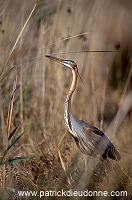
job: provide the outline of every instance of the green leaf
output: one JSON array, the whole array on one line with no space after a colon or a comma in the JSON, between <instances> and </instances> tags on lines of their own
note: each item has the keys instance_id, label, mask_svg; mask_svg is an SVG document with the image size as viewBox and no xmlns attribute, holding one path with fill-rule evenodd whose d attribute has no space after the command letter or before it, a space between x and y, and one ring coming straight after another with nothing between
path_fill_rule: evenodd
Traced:
<instances>
[{"instance_id":1,"label":"green leaf","mask_svg":"<svg viewBox=\"0 0 132 200\"><path fill-rule=\"evenodd\" d=\"M19 126L15 127L15 128L9 136L8 140L10 140L16 131L18 127Z\"/></svg>"},{"instance_id":2,"label":"green leaf","mask_svg":"<svg viewBox=\"0 0 132 200\"><path fill-rule=\"evenodd\" d=\"M22 133L10 144L9 145L5 151L3 156L1 160L1 162L2 162L7 152L19 139L28 131L36 124L38 123L38 120L32 124Z\"/></svg>"},{"instance_id":3,"label":"green leaf","mask_svg":"<svg viewBox=\"0 0 132 200\"><path fill-rule=\"evenodd\" d=\"M13 159L11 159L5 162L1 163L0 162L0 166L7 164L9 164L15 162L16 162L27 159L40 155L42 154L33 154L35 155L31 155L23 157L17 157Z\"/></svg>"}]
</instances>

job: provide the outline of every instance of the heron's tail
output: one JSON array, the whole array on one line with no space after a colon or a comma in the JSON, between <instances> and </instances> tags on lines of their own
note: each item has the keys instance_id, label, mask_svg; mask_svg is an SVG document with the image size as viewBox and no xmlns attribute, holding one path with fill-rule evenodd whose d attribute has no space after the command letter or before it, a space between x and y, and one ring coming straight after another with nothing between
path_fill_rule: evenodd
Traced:
<instances>
[{"instance_id":1,"label":"heron's tail","mask_svg":"<svg viewBox=\"0 0 132 200\"><path fill-rule=\"evenodd\" d=\"M110 145L108 151L107 152L107 156L112 159L117 161L121 159L121 157L119 153L114 146L115 145Z\"/></svg>"}]
</instances>

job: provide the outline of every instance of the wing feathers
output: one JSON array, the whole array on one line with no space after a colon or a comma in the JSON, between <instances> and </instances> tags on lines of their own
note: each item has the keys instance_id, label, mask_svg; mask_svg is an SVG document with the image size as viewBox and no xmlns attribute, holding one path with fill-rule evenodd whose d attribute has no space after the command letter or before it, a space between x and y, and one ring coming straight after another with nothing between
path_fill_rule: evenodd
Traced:
<instances>
[{"instance_id":1,"label":"wing feathers","mask_svg":"<svg viewBox=\"0 0 132 200\"><path fill-rule=\"evenodd\" d=\"M107 158L108 157L114 160L120 160L120 155L117 150L116 150L114 146L104 133L97 128L89 124L88 124L81 120L78 120L77 123L82 127L82 131L81 132L77 130L76 129L76 134L77 136L73 135L75 136L71 135L73 136L75 140L77 145L81 151L81 152L85 154L94 156L98 154L102 155L103 158Z\"/></svg>"}]
</instances>

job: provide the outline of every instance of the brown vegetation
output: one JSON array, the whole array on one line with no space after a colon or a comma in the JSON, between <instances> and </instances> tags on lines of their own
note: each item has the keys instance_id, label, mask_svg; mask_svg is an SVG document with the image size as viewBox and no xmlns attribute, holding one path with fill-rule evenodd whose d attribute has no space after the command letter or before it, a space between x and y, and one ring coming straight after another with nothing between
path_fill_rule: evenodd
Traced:
<instances>
[{"instance_id":1,"label":"brown vegetation","mask_svg":"<svg viewBox=\"0 0 132 200\"><path fill-rule=\"evenodd\" d=\"M132 185L131 178L132 171L131 167L132 135L132 67L131 63L132 45L132 35L131 33L132 21L131 15L132 11L132 5L130 0L114 0L116 1L104 0L69 0L65 1L57 0L32 0L28 1L24 0L18 1L16 0L10 1L5 0L0 2L0 109L0 144L0 153L2 157L6 148L10 143L7 136L13 133L12 137L16 137L37 121L37 123L18 140L8 152L4 159L4 161L18 157L39 154L38 156L20 161L0 166L0 186L2 199L18 199L17 190L58 190L63 188L65 190L87 190L127 191L129 196L124 199L130 199ZM78 65L79 71L83 80L85 88L79 79L76 91L73 98L72 111L75 118L83 120L99 128L106 133L121 154L121 161L118 162L109 160L102 163L97 158L87 157L80 153L76 146L74 141L68 133L63 121L63 113L65 96L68 90L71 79L71 75L70 71L64 68L57 63L51 62L43 56L50 53L56 53L55 57L74 60ZM36 2L38 7L36 7L13 51L13 46ZM69 52L85 51L86 50L116 50L119 52L107 53L90 53L86 52L74 53ZM116 197L109 197L106 199L119 199ZM102 197L93 197L93 199L99 199ZM33 199L24 197L23 199Z\"/></svg>"}]
</instances>

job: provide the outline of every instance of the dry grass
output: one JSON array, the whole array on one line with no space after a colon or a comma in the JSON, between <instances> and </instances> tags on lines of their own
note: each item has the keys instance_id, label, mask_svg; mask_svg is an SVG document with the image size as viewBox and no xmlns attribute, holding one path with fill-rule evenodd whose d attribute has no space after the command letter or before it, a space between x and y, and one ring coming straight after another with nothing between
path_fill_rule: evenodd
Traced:
<instances>
[{"instance_id":1,"label":"dry grass","mask_svg":"<svg viewBox=\"0 0 132 200\"><path fill-rule=\"evenodd\" d=\"M131 180L132 171L131 167L132 117L132 96L130 92L132 89L131 79L132 80L131 54L132 44L132 37L130 28L132 25L131 14L132 10L131 1L122 1L118 0L114 1L97 0L93 1L87 0L78 1L72 0L64 1L58 0L54 1L50 0L42 1L33 0L29 1L19 1L15 0L12 2L5 0L1 3L0 10L0 72L1 76L0 89L0 110L1 134L0 138L1 146L0 152L2 158L6 143L6 123L8 116L8 107L11 102L12 88L17 73L18 75L17 88L14 96L10 123L9 134L20 124L20 134L39 118L39 122L22 137L13 147L10 151L7 158L20 157L39 153L43 155L19 162L12 163L3 177L3 167L0 167L0 183L2 198L9 199L18 199L17 190L57 190L61 189L68 190L72 188L74 190L101 190L105 191L120 190L127 190L129 195L126 199L130 199L132 183ZM78 65L79 70L85 86L78 80L77 88L73 98L72 111L75 118L83 120L100 128L107 134L121 154L121 161L117 162L109 160L102 163L96 158L90 158L83 155L79 152L73 140L66 131L63 118L64 99L69 87L71 79L70 71L56 64L41 56L49 53L57 53L56 57L64 58L74 60ZM121 52L111 53L68 53L83 50L112 50L119 49ZM20 35L24 25L35 4L37 2L37 7L22 34ZM93 33L90 33L76 37L75 35L88 31ZM75 36L67 40L62 40L70 36ZM17 41L19 34L21 40ZM119 199L109 197L106 199ZM100 199L98 196L92 199ZM63 52L66 54L58 54ZM122 82L122 77L125 77Z\"/></svg>"}]
</instances>

